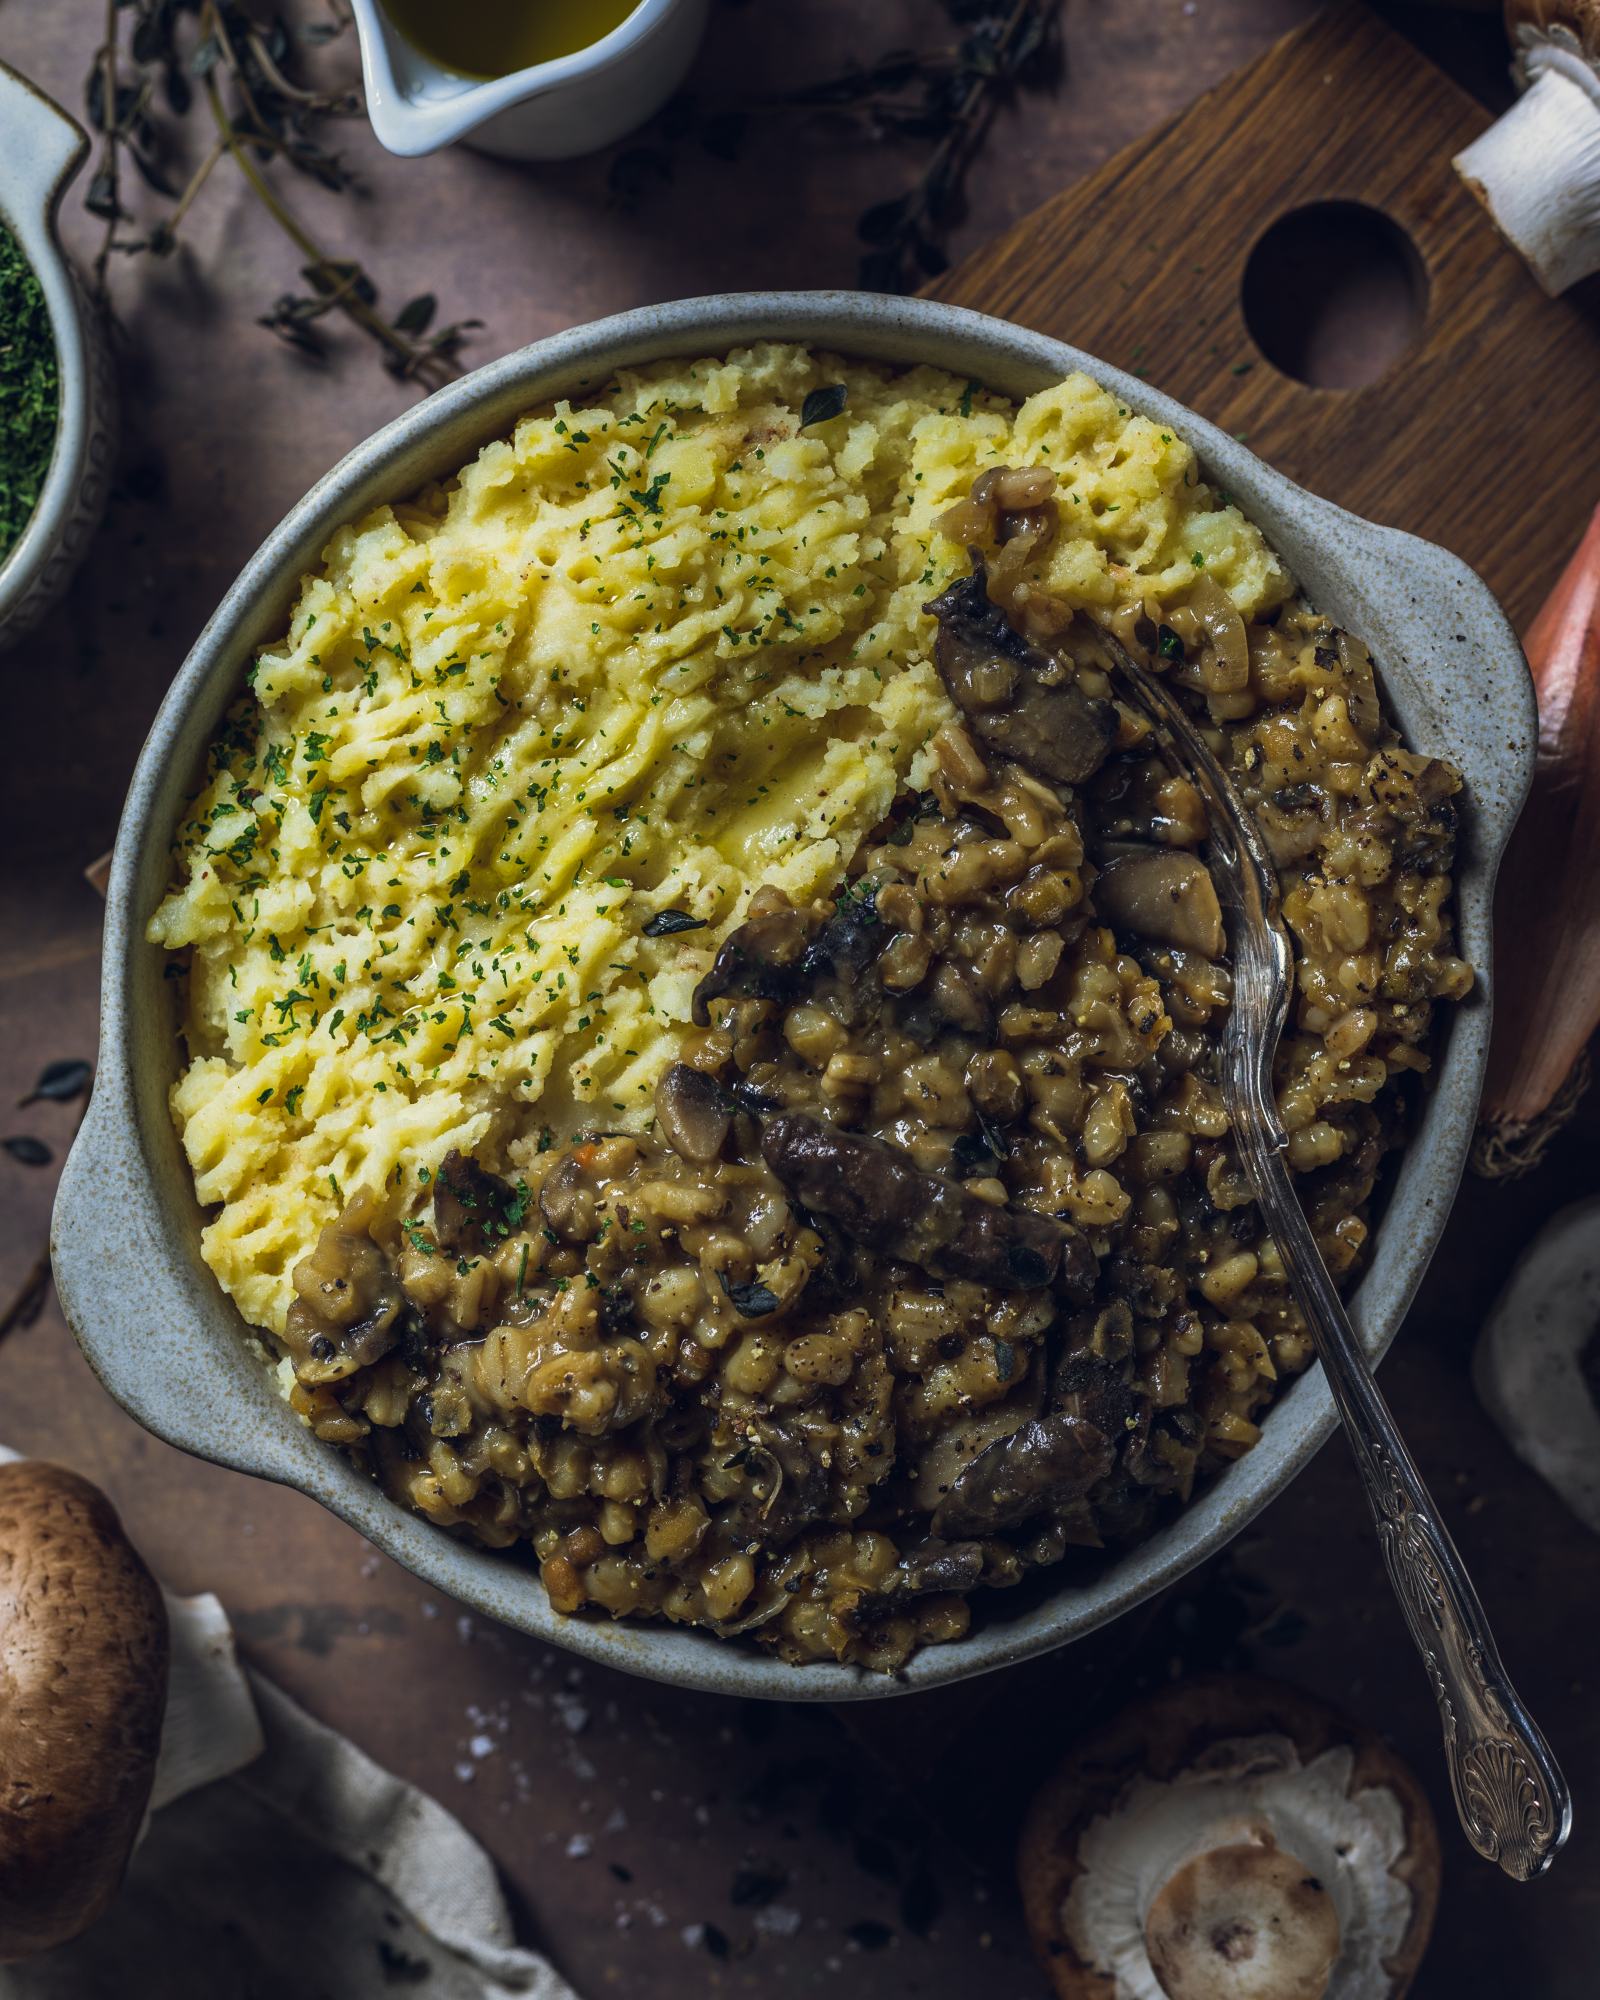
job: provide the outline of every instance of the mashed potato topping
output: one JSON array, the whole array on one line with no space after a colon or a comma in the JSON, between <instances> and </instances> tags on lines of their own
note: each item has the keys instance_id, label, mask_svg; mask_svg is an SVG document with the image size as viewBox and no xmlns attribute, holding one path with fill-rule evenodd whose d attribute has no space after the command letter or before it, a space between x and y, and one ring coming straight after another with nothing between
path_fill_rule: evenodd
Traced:
<instances>
[{"instance_id":1,"label":"mashed potato topping","mask_svg":"<svg viewBox=\"0 0 1600 2000\"><path fill-rule=\"evenodd\" d=\"M965 563L932 524L992 464L1054 468L1064 528L1049 555L1048 589L1074 605L1108 608L1180 594L1203 568L1247 619L1288 597L1292 582L1254 527L1201 481L1190 447L1080 374L1016 406L932 369L898 374L777 344L626 373L591 404L534 411L453 479L341 529L302 586L286 635L257 659L177 841L175 883L149 925L152 941L189 954L184 1027L190 1058L172 1103L209 1222L204 1255L249 1320L280 1333L294 1293L291 1271L360 1188L398 1215L452 1150L492 1165L513 1141L649 1126L656 1081L677 1052L695 986L760 885L802 902L831 891L902 788L926 783L931 736L953 713L931 660L935 626L923 606ZM803 425L807 394L842 383L840 413Z\"/></svg>"}]
</instances>

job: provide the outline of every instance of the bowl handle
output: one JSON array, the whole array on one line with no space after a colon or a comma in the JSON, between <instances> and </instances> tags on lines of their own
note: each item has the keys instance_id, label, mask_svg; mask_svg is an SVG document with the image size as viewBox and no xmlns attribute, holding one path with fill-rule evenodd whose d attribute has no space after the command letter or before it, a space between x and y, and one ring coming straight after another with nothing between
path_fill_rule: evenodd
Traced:
<instances>
[{"instance_id":1,"label":"bowl handle","mask_svg":"<svg viewBox=\"0 0 1600 2000\"><path fill-rule=\"evenodd\" d=\"M55 212L64 191L88 155L91 142L79 122L20 73L0 63L0 100L5 108L0 118L0 185L7 190L9 217L21 238L28 233L29 217L42 214L46 231L53 232ZM37 247L24 242L24 248L36 257Z\"/></svg>"},{"instance_id":2,"label":"bowl handle","mask_svg":"<svg viewBox=\"0 0 1600 2000\"><path fill-rule=\"evenodd\" d=\"M196 1357L193 1331L218 1315L215 1283L202 1266L190 1269L172 1257L163 1210L116 1062L106 1064L61 1176L52 1216L51 1253L61 1310L90 1366L113 1399L146 1428L172 1445L277 1480L285 1477L291 1466L280 1431L261 1417L273 1412L275 1399L262 1369L242 1339L208 1343L204 1365Z\"/></svg>"}]
</instances>

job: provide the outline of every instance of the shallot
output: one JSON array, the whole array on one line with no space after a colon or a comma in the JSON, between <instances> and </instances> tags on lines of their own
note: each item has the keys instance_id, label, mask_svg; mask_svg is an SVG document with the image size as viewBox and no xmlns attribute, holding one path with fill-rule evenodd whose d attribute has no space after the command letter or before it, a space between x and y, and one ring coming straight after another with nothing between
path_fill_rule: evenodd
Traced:
<instances>
[{"instance_id":1,"label":"shallot","mask_svg":"<svg viewBox=\"0 0 1600 2000\"><path fill-rule=\"evenodd\" d=\"M1597 509L1578 548L1524 640L1538 696L1539 739L1532 793L1507 851L1496 896L1496 1014L1474 1166L1486 1176L1514 1176L1536 1166L1550 1140L1570 1115L1589 1080L1588 1042L1600 1020L1600 833L1600 513Z\"/></svg>"}]
</instances>

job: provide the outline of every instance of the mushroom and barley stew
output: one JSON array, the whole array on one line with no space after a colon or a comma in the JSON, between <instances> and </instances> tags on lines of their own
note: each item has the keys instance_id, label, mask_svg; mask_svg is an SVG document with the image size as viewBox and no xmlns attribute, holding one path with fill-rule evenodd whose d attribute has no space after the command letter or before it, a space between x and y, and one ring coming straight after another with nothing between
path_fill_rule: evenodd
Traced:
<instances>
[{"instance_id":1,"label":"mushroom and barley stew","mask_svg":"<svg viewBox=\"0 0 1600 2000\"><path fill-rule=\"evenodd\" d=\"M805 903L760 887L693 992L692 1025L656 1088L652 1128L515 1140L496 1173L457 1150L442 1160L413 1213L393 1221L358 1194L298 1266L284 1334L298 1408L320 1435L354 1451L397 1499L494 1547L529 1541L557 1609L666 1617L756 1639L791 1660L839 1659L885 1670L968 1629L972 1592L1140 1535L1255 1439L1264 1409L1310 1359L1309 1341L1231 1149L1216 1067L1230 978L1200 799L1117 695L1115 644L1164 674L1203 720L1271 844L1298 957L1298 1001L1276 1071L1291 1164L1323 1255L1341 1283L1360 1267L1379 1164L1401 1136L1403 1080L1426 1067L1433 1001L1465 996L1473 975L1453 952L1450 900L1457 772L1400 745L1363 645L1295 598L1248 622L1204 574L1177 608L1132 603L1096 622L1038 585L1063 498L1049 469L995 467L940 522L972 564L934 600L936 669L957 715L937 733L927 788L904 792L856 852L836 896ZM699 927L668 910L657 934Z\"/></svg>"}]
</instances>

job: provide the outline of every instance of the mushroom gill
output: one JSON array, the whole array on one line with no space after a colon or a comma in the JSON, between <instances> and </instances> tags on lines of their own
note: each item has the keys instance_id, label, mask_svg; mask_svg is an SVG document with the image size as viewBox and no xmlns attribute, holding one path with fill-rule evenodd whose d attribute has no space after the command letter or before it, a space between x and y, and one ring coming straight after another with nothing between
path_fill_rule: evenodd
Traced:
<instances>
[{"instance_id":1,"label":"mushroom gill","mask_svg":"<svg viewBox=\"0 0 1600 2000\"><path fill-rule=\"evenodd\" d=\"M1129 1707L1077 1744L1034 1802L1021 1836L1019 1873L1030 1934L1058 2000L1401 2000L1427 1943L1437 1899L1439 1861L1433 1819L1415 1778L1387 1746L1311 1697L1267 1681L1236 1676L1179 1683Z\"/></svg>"}]
</instances>

